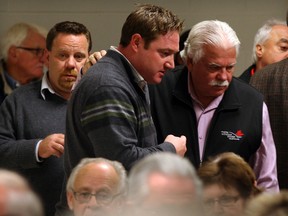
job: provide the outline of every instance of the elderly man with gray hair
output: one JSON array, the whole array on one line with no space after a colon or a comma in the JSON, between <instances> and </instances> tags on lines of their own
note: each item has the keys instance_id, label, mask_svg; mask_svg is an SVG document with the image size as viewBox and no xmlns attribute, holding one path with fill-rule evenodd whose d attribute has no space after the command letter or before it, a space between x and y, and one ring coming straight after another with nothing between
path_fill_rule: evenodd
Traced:
<instances>
[{"instance_id":1,"label":"elderly man with gray hair","mask_svg":"<svg viewBox=\"0 0 288 216\"><path fill-rule=\"evenodd\" d=\"M124 215L136 215L140 216L145 215L170 216L203 215L201 203L202 193L202 184L197 175L195 170L189 160L172 153L164 152L158 152L145 157L133 166L129 174L128 181L127 207Z\"/></svg>"},{"instance_id":2,"label":"elderly man with gray hair","mask_svg":"<svg viewBox=\"0 0 288 216\"><path fill-rule=\"evenodd\" d=\"M67 201L69 208L73 211L72 215L76 216L119 215L121 210L121 205L126 194L126 171L120 162L110 160L102 158L83 158L80 162L72 171L67 183L66 188Z\"/></svg>"},{"instance_id":3,"label":"elderly man with gray hair","mask_svg":"<svg viewBox=\"0 0 288 216\"><path fill-rule=\"evenodd\" d=\"M240 42L235 32L228 23L217 20L205 20L193 26L185 43L183 54L185 65L177 67L167 72L159 85L150 85L151 112L157 132L158 142L162 142L167 134L184 135L187 139L187 150L185 154L197 169L211 156L224 152L233 152L243 157L252 167L256 175L258 185L269 191L279 191L276 166L276 151L271 129L268 110L261 94L251 86L241 81L233 76L239 52Z\"/></svg>"},{"instance_id":4,"label":"elderly man with gray hair","mask_svg":"<svg viewBox=\"0 0 288 216\"><path fill-rule=\"evenodd\" d=\"M16 23L8 29L6 33L2 37L0 43L0 56L1 60L0 65L0 105L5 97L11 93L15 89L19 86L23 85L42 78L45 64L47 64L47 55L45 54L46 42L46 36L48 31L44 28L34 24L28 23Z\"/></svg>"},{"instance_id":5,"label":"elderly man with gray hair","mask_svg":"<svg viewBox=\"0 0 288 216\"><path fill-rule=\"evenodd\" d=\"M44 216L44 212L42 202L36 194L31 188L27 180L22 176L16 172L4 169L0 169L0 215L4 215L9 216L7 215L28 216Z\"/></svg>"},{"instance_id":6,"label":"elderly man with gray hair","mask_svg":"<svg viewBox=\"0 0 288 216\"><path fill-rule=\"evenodd\" d=\"M242 80L248 83L255 72L261 69L267 65L280 61L288 57L288 29L285 22L275 19L271 19L266 21L262 27L258 29L254 39L253 50L252 54L253 64L242 73L239 77Z\"/></svg>"}]
</instances>

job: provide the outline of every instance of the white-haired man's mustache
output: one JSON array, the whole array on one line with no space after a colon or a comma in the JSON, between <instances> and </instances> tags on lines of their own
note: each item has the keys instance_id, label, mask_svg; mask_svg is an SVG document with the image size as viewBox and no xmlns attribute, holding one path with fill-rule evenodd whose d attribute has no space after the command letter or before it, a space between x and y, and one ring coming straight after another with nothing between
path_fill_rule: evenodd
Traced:
<instances>
[{"instance_id":1,"label":"white-haired man's mustache","mask_svg":"<svg viewBox=\"0 0 288 216\"><path fill-rule=\"evenodd\" d=\"M209 84L209 85L214 86L219 86L223 87L227 86L228 87L229 86L229 82L227 80L223 81L212 80Z\"/></svg>"}]
</instances>

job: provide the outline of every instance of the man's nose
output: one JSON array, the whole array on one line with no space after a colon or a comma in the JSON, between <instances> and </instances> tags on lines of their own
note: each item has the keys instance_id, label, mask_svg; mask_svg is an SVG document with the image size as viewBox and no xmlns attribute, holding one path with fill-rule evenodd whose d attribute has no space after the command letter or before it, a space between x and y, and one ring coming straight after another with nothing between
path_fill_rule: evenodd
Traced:
<instances>
[{"instance_id":1,"label":"man's nose","mask_svg":"<svg viewBox=\"0 0 288 216\"><path fill-rule=\"evenodd\" d=\"M215 201L212 210L213 208L213 212L216 214L220 214L219 213L223 212L223 208L222 207L219 203L218 201Z\"/></svg>"},{"instance_id":2,"label":"man's nose","mask_svg":"<svg viewBox=\"0 0 288 216\"><path fill-rule=\"evenodd\" d=\"M227 80L228 76L227 74L228 74L227 70L224 68L223 68L218 72L217 77L217 79L220 80Z\"/></svg>"},{"instance_id":3,"label":"man's nose","mask_svg":"<svg viewBox=\"0 0 288 216\"><path fill-rule=\"evenodd\" d=\"M170 55L169 58L165 64L165 69L173 69L175 66L174 59L174 55Z\"/></svg>"},{"instance_id":4,"label":"man's nose","mask_svg":"<svg viewBox=\"0 0 288 216\"><path fill-rule=\"evenodd\" d=\"M97 200L96 196L92 196L89 201L88 204L88 205L92 207L93 206L100 206L100 205L97 201Z\"/></svg>"},{"instance_id":5,"label":"man's nose","mask_svg":"<svg viewBox=\"0 0 288 216\"><path fill-rule=\"evenodd\" d=\"M76 66L76 59L75 61L74 57L69 57L66 62L66 67L73 68L77 67Z\"/></svg>"}]
</instances>

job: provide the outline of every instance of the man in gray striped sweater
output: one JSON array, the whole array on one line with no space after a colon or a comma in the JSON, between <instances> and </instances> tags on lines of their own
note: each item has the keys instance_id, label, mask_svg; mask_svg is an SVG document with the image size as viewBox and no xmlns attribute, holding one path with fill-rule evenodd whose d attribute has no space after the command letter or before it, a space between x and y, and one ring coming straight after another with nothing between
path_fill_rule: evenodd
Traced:
<instances>
[{"instance_id":1,"label":"man in gray striped sweater","mask_svg":"<svg viewBox=\"0 0 288 216\"><path fill-rule=\"evenodd\" d=\"M186 150L186 136L177 137L169 134L163 143L158 144L155 128L150 112L149 96L146 83L160 83L165 71L174 67L174 55L179 49L179 33L182 29L182 22L170 11L158 6L148 4L137 7L127 18L122 28L122 33L119 46L110 48L105 56L92 66L73 91L72 97L68 104L64 160L65 177L68 178L72 170L83 157L101 157L121 162L128 171L136 161L154 152L165 151L173 152L183 156ZM67 209L65 190L63 186L61 203L57 209L56 215L62 215L63 207Z\"/></svg>"}]
</instances>

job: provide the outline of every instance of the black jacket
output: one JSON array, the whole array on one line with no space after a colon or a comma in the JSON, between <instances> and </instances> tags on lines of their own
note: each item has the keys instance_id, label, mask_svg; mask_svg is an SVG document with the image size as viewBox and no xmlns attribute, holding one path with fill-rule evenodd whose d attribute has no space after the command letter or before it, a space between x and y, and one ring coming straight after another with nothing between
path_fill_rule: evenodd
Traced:
<instances>
[{"instance_id":1,"label":"black jacket","mask_svg":"<svg viewBox=\"0 0 288 216\"><path fill-rule=\"evenodd\" d=\"M243 80L244 82L249 83L252 76L251 72L253 69L255 73L256 66L257 65L253 64L245 70L239 77L239 79Z\"/></svg>"},{"instance_id":2,"label":"black jacket","mask_svg":"<svg viewBox=\"0 0 288 216\"><path fill-rule=\"evenodd\" d=\"M263 96L256 90L252 87L236 78L233 79L225 93L223 98L215 112L207 136L202 161L206 161L208 157L224 152L231 151L236 153L243 157L246 161L255 153L261 144L262 130L262 120ZM187 151L185 155L198 168L201 161L199 154L198 136L196 116L193 108L192 99L188 92L188 72L186 67L180 66L166 73L162 81L159 85L149 85L151 104L151 110L155 125L157 130L158 142L162 142L168 134L172 134L176 136L185 135L187 138ZM237 132L242 135L237 137Z\"/></svg>"}]
</instances>

